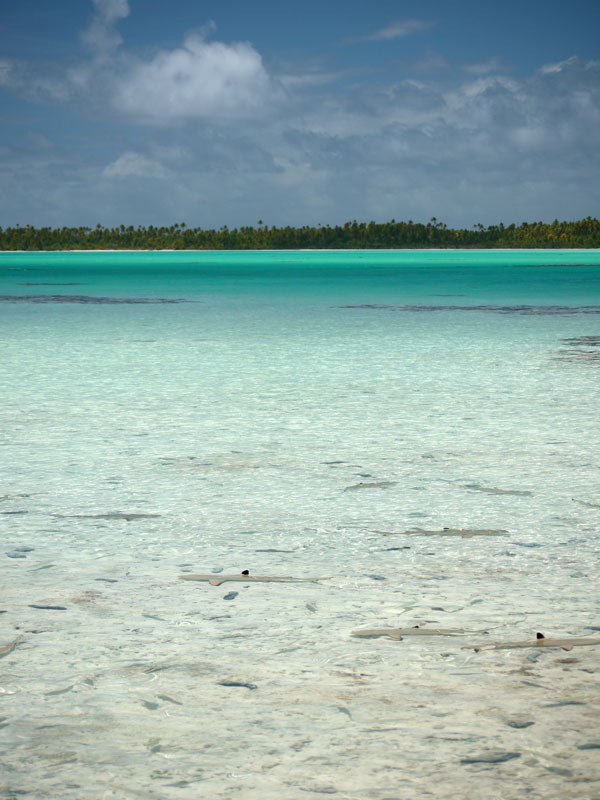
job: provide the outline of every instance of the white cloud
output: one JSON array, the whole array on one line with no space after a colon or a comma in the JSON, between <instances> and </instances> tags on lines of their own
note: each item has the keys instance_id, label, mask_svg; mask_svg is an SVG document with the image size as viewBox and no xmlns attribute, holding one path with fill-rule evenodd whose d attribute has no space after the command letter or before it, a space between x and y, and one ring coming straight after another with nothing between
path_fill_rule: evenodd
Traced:
<instances>
[{"instance_id":1,"label":"white cloud","mask_svg":"<svg viewBox=\"0 0 600 800\"><path fill-rule=\"evenodd\" d=\"M0 60L0 85L11 86L13 81L14 62L8 59L4 58Z\"/></svg>"},{"instance_id":2,"label":"white cloud","mask_svg":"<svg viewBox=\"0 0 600 800\"><path fill-rule=\"evenodd\" d=\"M532 124L516 127L508 134L521 151L529 149L536 149L541 147L547 143L547 136L548 132L541 126Z\"/></svg>"},{"instance_id":3,"label":"white cloud","mask_svg":"<svg viewBox=\"0 0 600 800\"><path fill-rule=\"evenodd\" d=\"M89 27L82 34L82 40L99 55L107 55L122 43L122 38L114 26L117 21L127 17L130 12L128 0L92 0L96 10Z\"/></svg>"},{"instance_id":4,"label":"white cloud","mask_svg":"<svg viewBox=\"0 0 600 800\"><path fill-rule=\"evenodd\" d=\"M119 156L114 162L106 166L102 172L103 177L112 178L127 178L133 176L155 178L164 178L168 176L168 171L157 161L138 153L132 151L128 151Z\"/></svg>"},{"instance_id":5,"label":"white cloud","mask_svg":"<svg viewBox=\"0 0 600 800\"><path fill-rule=\"evenodd\" d=\"M64 73L54 64L33 65L26 62L14 59L0 59L0 85L20 92L30 99L36 101L47 101L61 103L68 101L72 95L71 87L64 77Z\"/></svg>"},{"instance_id":6,"label":"white cloud","mask_svg":"<svg viewBox=\"0 0 600 800\"><path fill-rule=\"evenodd\" d=\"M363 72L364 83L345 81L342 90L332 82L345 76L319 63L284 65L279 82L271 78L257 50L250 44L213 41L214 24L187 36L180 47L136 58L108 35L129 8L126 2L97 1L95 19L107 35L97 35L92 56L67 70L7 60L0 61L0 82L36 99L78 102L87 110L78 120L77 136L48 148L14 133L14 144L0 159L0 176L5 190L0 197L0 213L10 222L67 224L162 223L170 219L185 219L190 224L208 226L250 224L260 217L273 224L335 223L349 219L429 219L433 214L451 225L594 215L600 203L600 153L596 144L600 127L600 63L573 59L546 65L527 77L499 75L501 64L495 60L420 74L421 80L384 81L380 72ZM114 151L109 138L95 139L94 124L108 113L123 146ZM403 22L372 34L389 40L411 32ZM147 191L151 180L160 182L160 191ZM287 102L279 102L281 84L285 85ZM95 144L78 150L76 140Z\"/></svg>"},{"instance_id":7,"label":"white cloud","mask_svg":"<svg viewBox=\"0 0 600 800\"><path fill-rule=\"evenodd\" d=\"M432 26L432 22L415 19L409 19L407 20L397 20L371 34L361 37L359 41L385 41L408 36L426 29Z\"/></svg>"},{"instance_id":8,"label":"white cloud","mask_svg":"<svg viewBox=\"0 0 600 800\"><path fill-rule=\"evenodd\" d=\"M493 57L483 62L477 62L463 66L463 70L468 73L476 75L483 75L488 74L491 72L503 72L508 69L498 57Z\"/></svg>"},{"instance_id":9,"label":"white cloud","mask_svg":"<svg viewBox=\"0 0 600 800\"><path fill-rule=\"evenodd\" d=\"M21 91L32 100L64 103L82 95L91 87L96 91L111 84L113 76L121 65L114 60L115 51L122 42L122 38L115 27L115 23L128 16L130 12L128 0L91 0L95 9L89 27L82 32L81 37L93 53L92 59L65 67L57 63L46 64L7 59L0 59L0 84Z\"/></svg>"},{"instance_id":10,"label":"white cloud","mask_svg":"<svg viewBox=\"0 0 600 800\"><path fill-rule=\"evenodd\" d=\"M571 66L577 62L578 60L576 56L571 56L571 57L561 62L554 63L545 65L540 68L539 71L542 74L549 74L562 72L565 68Z\"/></svg>"},{"instance_id":11,"label":"white cloud","mask_svg":"<svg viewBox=\"0 0 600 800\"><path fill-rule=\"evenodd\" d=\"M95 11L91 23L81 36L92 51L92 57L69 66L32 64L9 59L0 59L0 85L15 89L34 100L64 103L74 100L98 110L107 108L142 123L159 124L181 123L193 119L231 119L248 118L261 113L285 96L282 84L271 78L263 64L261 56L249 42L225 43L206 39L217 28L213 22L187 34L181 47L161 51L146 59L136 58L124 48L119 48L122 40L114 25L129 14L128 0L93 0Z\"/></svg>"},{"instance_id":12,"label":"white cloud","mask_svg":"<svg viewBox=\"0 0 600 800\"><path fill-rule=\"evenodd\" d=\"M228 44L216 41L207 41L202 34L195 33L187 35L182 47L169 51L162 51L149 61L137 63L124 75L117 80L114 104L119 111L138 117L144 121L164 122L206 117L236 118L250 115L261 109L277 95L277 90L262 63L261 55L247 42Z\"/></svg>"}]
</instances>

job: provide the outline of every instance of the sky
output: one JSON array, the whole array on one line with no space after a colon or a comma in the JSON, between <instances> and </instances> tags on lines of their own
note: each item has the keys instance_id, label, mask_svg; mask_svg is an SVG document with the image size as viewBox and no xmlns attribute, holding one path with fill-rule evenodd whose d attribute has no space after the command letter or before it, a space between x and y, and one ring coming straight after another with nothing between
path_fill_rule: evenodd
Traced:
<instances>
[{"instance_id":1,"label":"sky","mask_svg":"<svg viewBox=\"0 0 600 800\"><path fill-rule=\"evenodd\" d=\"M165 225L183 221L190 227L215 228L248 225L336 225L346 221L439 220L453 227L600 216L600 0L330 0L205 0L2 0L0 19L0 226Z\"/></svg>"}]
</instances>

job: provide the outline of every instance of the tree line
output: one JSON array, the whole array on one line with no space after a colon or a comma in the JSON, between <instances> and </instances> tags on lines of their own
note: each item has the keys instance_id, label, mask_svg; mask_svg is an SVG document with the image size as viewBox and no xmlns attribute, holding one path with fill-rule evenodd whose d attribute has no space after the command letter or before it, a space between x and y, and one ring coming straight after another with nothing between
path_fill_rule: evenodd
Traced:
<instances>
[{"instance_id":1,"label":"tree line","mask_svg":"<svg viewBox=\"0 0 600 800\"><path fill-rule=\"evenodd\" d=\"M255 250L338 249L515 248L600 248L600 221L589 217L578 221L544 223L538 222L505 225L501 223L485 227L479 223L468 229L453 229L434 218L425 223L391 221L384 223L354 221L335 226L270 227L259 221L257 225L230 229L226 226L216 229L189 228L184 222L165 227L122 225L110 228L99 224L94 228L86 227L36 228L30 225L0 228L0 251L30 250L174 250Z\"/></svg>"}]
</instances>

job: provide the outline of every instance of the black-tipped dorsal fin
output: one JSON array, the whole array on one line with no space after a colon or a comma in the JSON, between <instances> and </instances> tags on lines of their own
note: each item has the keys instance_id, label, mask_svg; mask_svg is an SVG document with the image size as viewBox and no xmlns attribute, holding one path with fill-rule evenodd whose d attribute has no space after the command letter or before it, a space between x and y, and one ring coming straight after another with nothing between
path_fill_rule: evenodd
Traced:
<instances>
[{"instance_id":1,"label":"black-tipped dorsal fin","mask_svg":"<svg viewBox=\"0 0 600 800\"><path fill-rule=\"evenodd\" d=\"M536 635L536 639L541 640L539 639L544 639L546 638L543 633L537 632Z\"/></svg>"}]
</instances>

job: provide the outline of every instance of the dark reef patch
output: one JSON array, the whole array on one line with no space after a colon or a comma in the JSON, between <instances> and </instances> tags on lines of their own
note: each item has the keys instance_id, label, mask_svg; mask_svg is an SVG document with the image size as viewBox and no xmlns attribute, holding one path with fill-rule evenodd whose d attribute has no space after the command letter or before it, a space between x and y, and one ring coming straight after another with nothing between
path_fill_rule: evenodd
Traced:
<instances>
[{"instance_id":1,"label":"dark reef patch","mask_svg":"<svg viewBox=\"0 0 600 800\"><path fill-rule=\"evenodd\" d=\"M582 362L600 363L600 336L594 335L585 335L583 336L567 338L559 340L566 346L556 351L554 360L566 362Z\"/></svg>"},{"instance_id":2,"label":"dark reef patch","mask_svg":"<svg viewBox=\"0 0 600 800\"><path fill-rule=\"evenodd\" d=\"M421 312L448 311L481 311L505 314L536 315L562 315L585 314L600 314L600 305L578 306L567 306L551 305L545 306L523 305L506 306L486 305L461 306L457 305L415 305L409 304L399 305L377 304L359 304L351 305L335 306L342 309L383 310Z\"/></svg>"},{"instance_id":3,"label":"dark reef patch","mask_svg":"<svg viewBox=\"0 0 600 800\"><path fill-rule=\"evenodd\" d=\"M27 303L65 303L88 304L173 304L194 302L189 300L181 299L157 298L131 298L125 297L121 298L77 295L0 295L0 302Z\"/></svg>"},{"instance_id":4,"label":"dark reef patch","mask_svg":"<svg viewBox=\"0 0 600 800\"><path fill-rule=\"evenodd\" d=\"M62 283L58 282L26 282L18 285L31 286L76 286L83 285L85 284L74 282L66 282Z\"/></svg>"}]
</instances>

